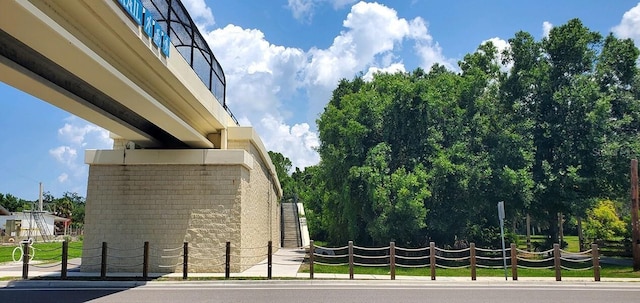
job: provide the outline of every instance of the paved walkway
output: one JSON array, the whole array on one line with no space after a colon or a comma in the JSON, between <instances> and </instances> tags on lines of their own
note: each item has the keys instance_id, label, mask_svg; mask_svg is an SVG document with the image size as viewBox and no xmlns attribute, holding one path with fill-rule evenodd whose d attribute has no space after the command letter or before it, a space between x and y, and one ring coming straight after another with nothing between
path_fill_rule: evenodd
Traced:
<instances>
[{"instance_id":1,"label":"paved walkway","mask_svg":"<svg viewBox=\"0 0 640 303\"><path fill-rule=\"evenodd\" d=\"M308 278L309 274L297 273L304 260L305 254L305 249L280 248L272 257L272 278ZM33 262L29 267L29 277L60 276L61 267L59 264L55 265L40 264ZM268 277L268 263L266 258L254 266L240 273L230 273L231 277L264 278ZM0 278L15 277L22 277L22 263L8 263L0 264ZM100 276L100 272L80 272L79 267L81 259L70 259L68 267L68 277L96 277ZM224 277L224 273L189 273L188 277ZM149 273L149 277L182 277L182 273ZM112 277L133 277L140 276L142 273L108 273L107 276Z\"/></svg>"},{"instance_id":2,"label":"paved walkway","mask_svg":"<svg viewBox=\"0 0 640 303\"><path fill-rule=\"evenodd\" d=\"M309 279L309 273L299 273L298 271L305 257L305 249L280 248L272 257L272 278L277 279ZM557 283L553 277L520 277L518 282L510 279L505 282L504 277L478 277L474 283L508 283L529 282L542 282ZM53 266L42 264L32 264L29 269L29 277L44 277L49 276L56 277L60 276L60 265ZM470 277L437 277L436 281L431 281L430 276L396 276L397 281L422 281L431 283L440 282L463 282L468 283L472 282ZM231 273L231 278L267 278L267 259L258 264L240 273ZM22 274L22 263L6 263L0 265L0 279L7 278L20 278ZM68 277L100 277L100 272L79 272L80 259L71 259L69 265ZM359 280L390 280L390 275L384 275L354 274L354 279ZM315 273L314 279L330 279L349 280L348 274L327 274ZM189 273L188 276L192 278L223 278L225 273ZM603 278L602 282L640 282L640 278ZM155 278L162 277L181 278L183 273L149 273L150 277ZM584 283L593 282L593 278L581 278L563 277L562 281ZM142 273L107 273L108 277L139 277ZM7 284L0 282L0 287Z\"/></svg>"}]
</instances>

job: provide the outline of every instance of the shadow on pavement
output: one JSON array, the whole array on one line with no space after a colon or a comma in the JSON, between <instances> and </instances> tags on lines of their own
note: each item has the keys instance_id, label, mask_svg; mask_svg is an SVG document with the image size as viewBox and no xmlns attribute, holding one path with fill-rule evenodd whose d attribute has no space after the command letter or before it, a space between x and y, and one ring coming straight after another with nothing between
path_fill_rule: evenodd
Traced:
<instances>
[{"instance_id":1,"label":"shadow on pavement","mask_svg":"<svg viewBox=\"0 0 640 303\"><path fill-rule=\"evenodd\" d=\"M43 277L38 277L27 280L17 280L7 282L5 287L0 288L0 302L4 303L17 302L60 302L75 303L86 302L109 296L121 292L141 286L147 285L147 281L141 281L140 279L124 278L93 279L89 277L71 277L67 280L63 280Z\"/></svg>"}]
</instances>

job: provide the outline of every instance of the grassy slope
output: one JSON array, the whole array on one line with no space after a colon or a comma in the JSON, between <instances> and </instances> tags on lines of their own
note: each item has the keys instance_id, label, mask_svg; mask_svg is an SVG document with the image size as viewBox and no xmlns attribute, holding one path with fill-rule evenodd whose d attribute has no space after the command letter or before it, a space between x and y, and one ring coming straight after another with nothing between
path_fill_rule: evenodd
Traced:
<instances>
[{"instance_id":1,"label":"grassy slope","mask_svg":"<svg viewBox=\"0 0 640 303\"><path fill-rule=\"evenodd\" d=\"M62 242L51 242L49 243L34 243L33 246L35 249L35 255L34 260L45 262L57 262L61 261L62 249ZM9 262L13 262L12 254L17 245L12 245L10 246L0 246L0 263ZM80 257L82 253L82 241L70 242L68 254L70 259Z\"/></svg>"}]
</instances>

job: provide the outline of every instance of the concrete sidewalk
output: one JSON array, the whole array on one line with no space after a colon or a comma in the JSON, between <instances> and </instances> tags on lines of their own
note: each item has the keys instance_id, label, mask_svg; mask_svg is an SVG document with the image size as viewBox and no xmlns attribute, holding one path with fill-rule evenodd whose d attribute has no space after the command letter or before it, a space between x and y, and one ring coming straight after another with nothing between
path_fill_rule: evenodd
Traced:
<instances>
[{"instance_id":1,"label":"concrete sidewalk","mask_svg":"<svg viewBox=\"0 0 640 303\"><path fill-rule=\"evenodd\" d=\"M302 278L306 276L308 278L309 274L299 274L298 271L304 259L306 253L304 249L281 248L272 255L272 278ZM28 275L30 278L41 277L60 277L61 267L60 263L52 265L32 262L29 267ZM268 277L268 263L266 258L254 266L240 273L230 273L230 277L263 278ZM0 264L0 278L20 278L22 275L22 263L11 262L11 263ZM80 268L81 259L70 259L68 267L68 277L100 277L100 272L80 272ZM154 278L164 277L175 278L180 278L184 275L181 273L153 273L149 272L149 277ZM217 278L224 277L225 273L188 273L188 277L208 277ZM107 273L107 277L140 277L143 273Z\"/></svg>"}]
</instances>

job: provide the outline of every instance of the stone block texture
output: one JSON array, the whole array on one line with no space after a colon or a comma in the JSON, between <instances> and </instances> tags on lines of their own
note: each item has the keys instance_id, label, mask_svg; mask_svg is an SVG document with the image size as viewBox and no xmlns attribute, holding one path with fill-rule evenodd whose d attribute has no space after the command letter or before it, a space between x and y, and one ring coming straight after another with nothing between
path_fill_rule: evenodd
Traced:
<instances>
[{"instance_id":1,"label":"stone block texture","mask_svg":"<svg viewBox=\"0 0 640 303\"><path fill-rule=\"evenodd\" d=\"M100 270L102 242L107 242L107 272L142 272L143 254L143 243L148 240L150 248L149 272L183 272L183 244L188 242L188 272L224 272L226 241L231 243L231 272L240 272L267 259L267 241L272 241L275 252L280 245L280 224L279 199L273 184L274 180L263 160L250 143L248 152L254 156L253 166L209 164L199 165L143 164L111 165L91 164L89 169L82 271L96 272Z\"/></svg>"}]
</instances>

